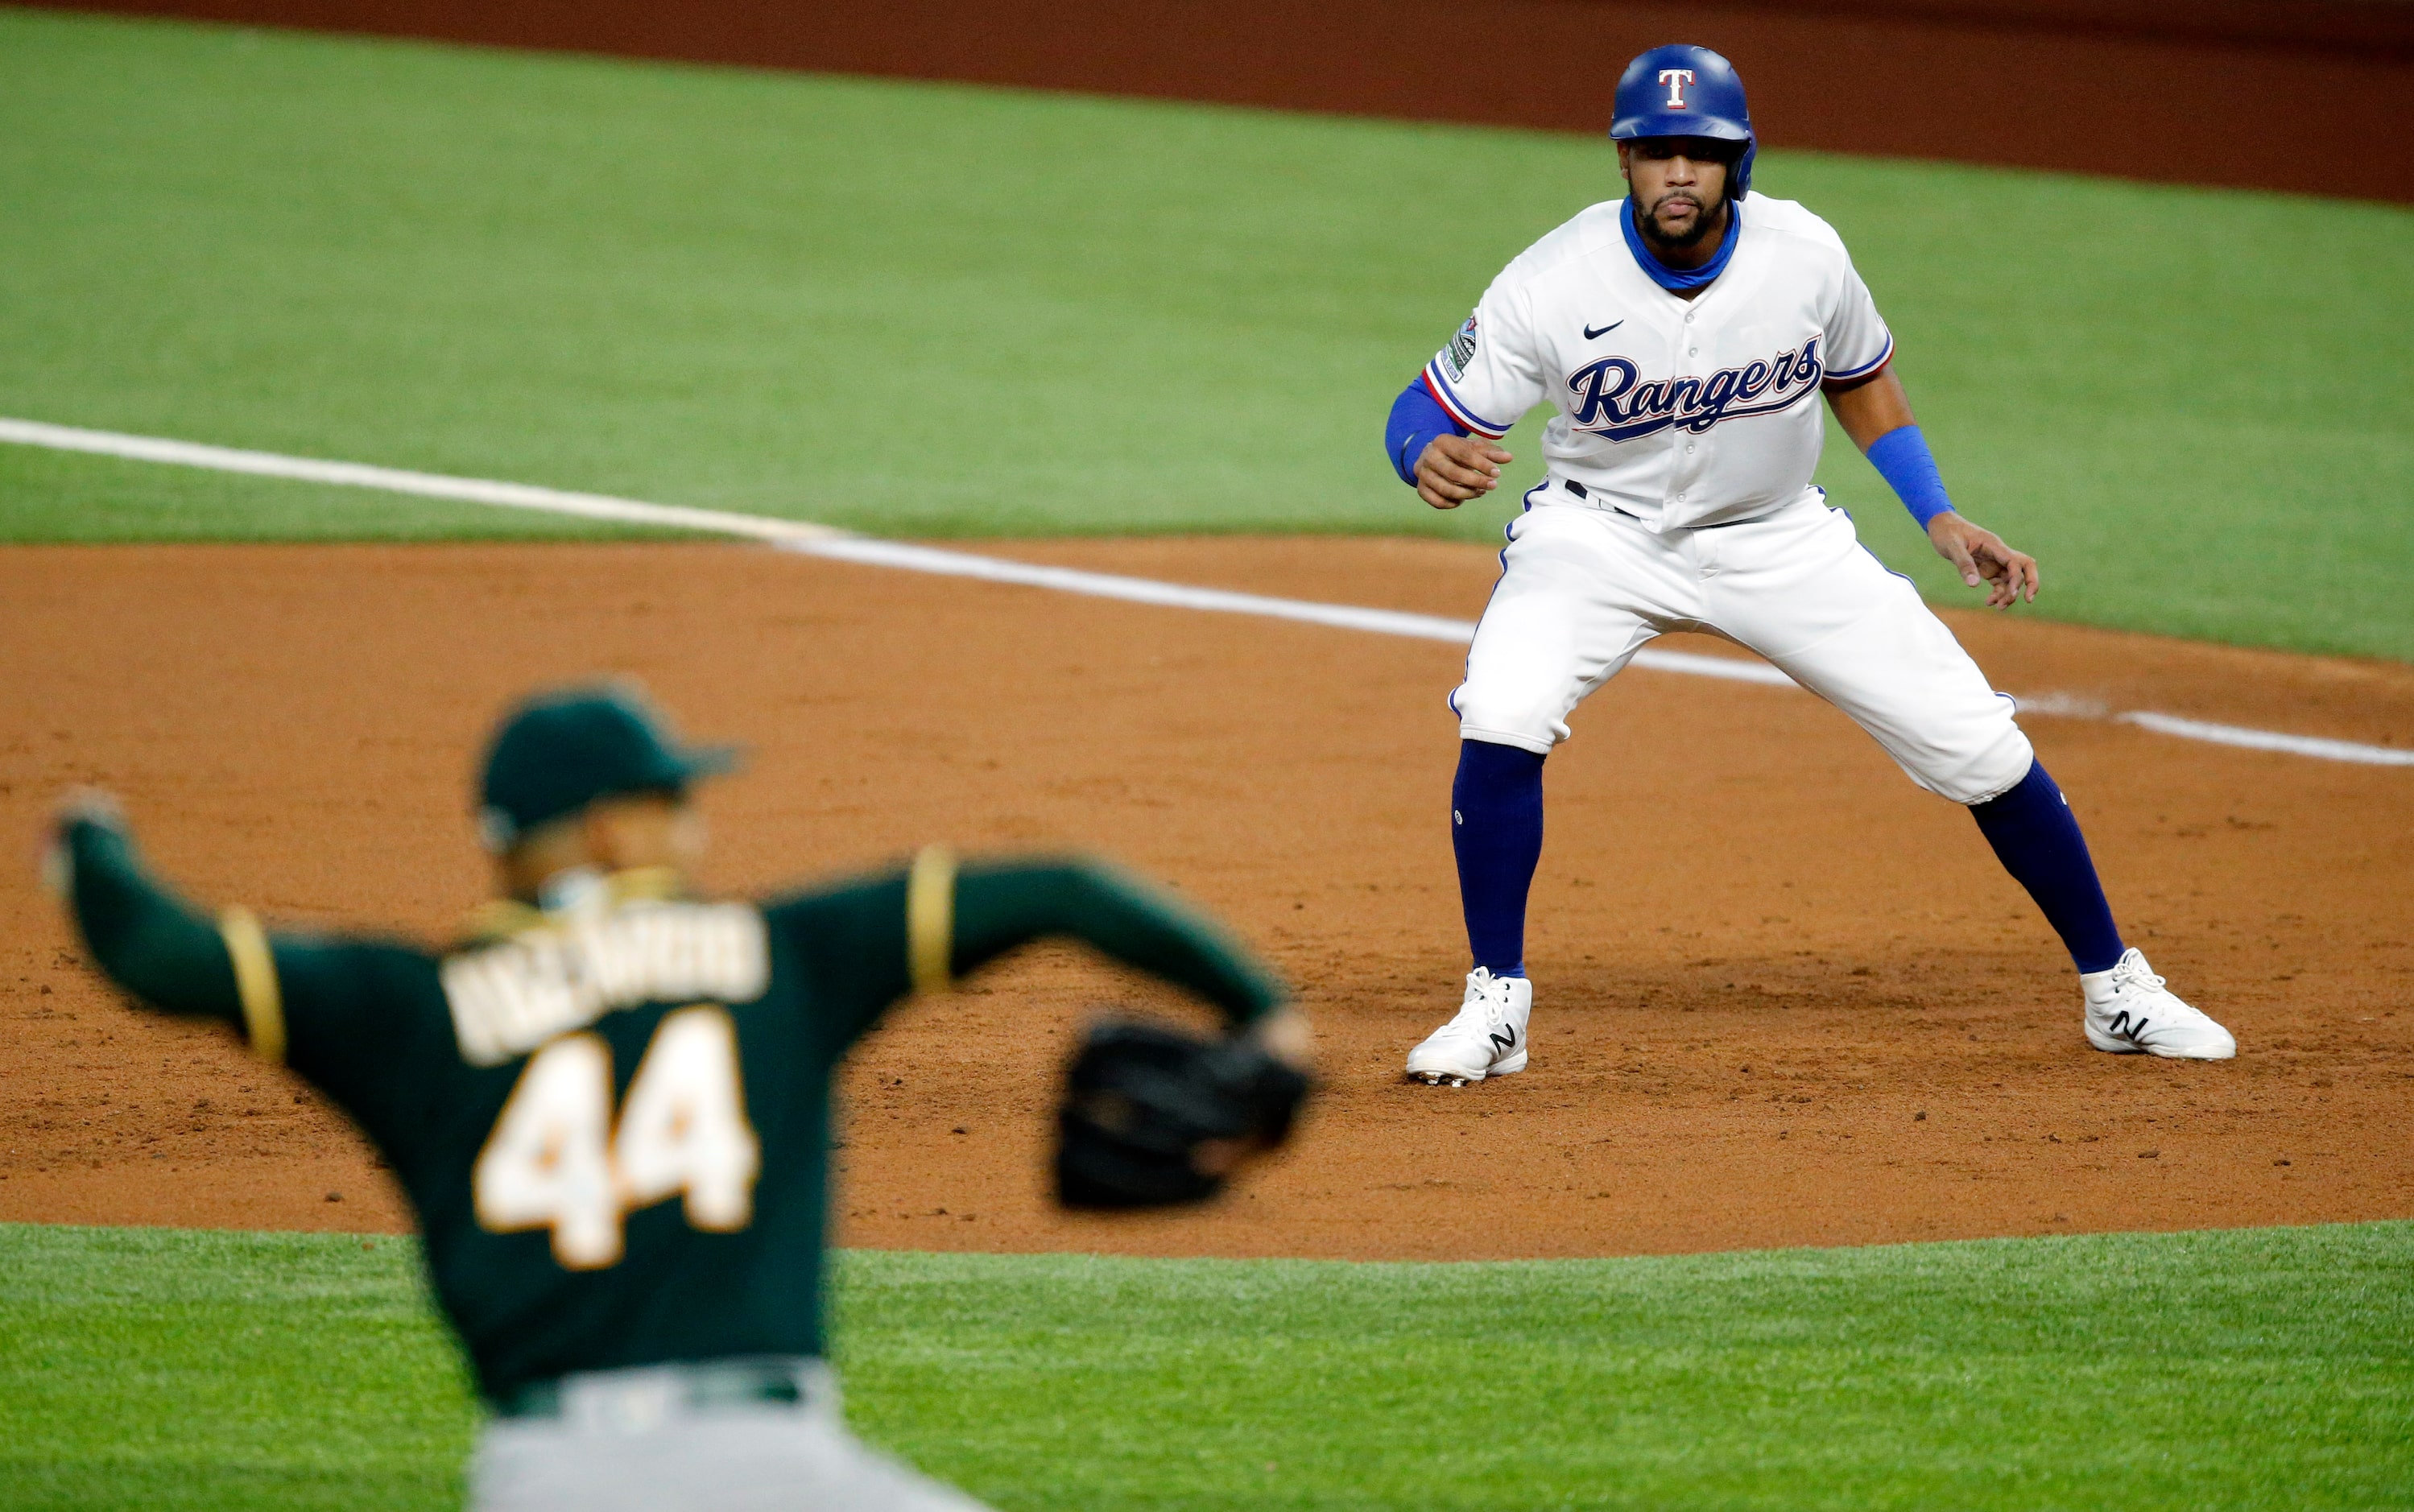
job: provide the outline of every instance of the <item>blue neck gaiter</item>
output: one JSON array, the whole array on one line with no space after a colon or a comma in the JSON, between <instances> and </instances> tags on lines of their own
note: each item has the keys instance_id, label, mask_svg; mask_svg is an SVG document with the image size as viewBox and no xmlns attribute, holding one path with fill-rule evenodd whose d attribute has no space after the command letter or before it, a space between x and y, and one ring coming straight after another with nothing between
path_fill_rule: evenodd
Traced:
<instances>
[{"instance_id":1,"label":"blue neck gaiter","mask_svg":"<svg viewBox=\"0 0 2414 1512\"><path fill-rule=\"evenodd\" d=\"M1706 286L1721 274L1732 258L1741 235L1740 203L1729 201L1728 224L1720 247L1707 263L1697 269L1679 270L1667 267L1651 253L1637 226L1635 206L1630 197L1620 219L1626 241L1639 267L1661 288L1674 291L1693 290Z\"/></svg>"}]
</instances>

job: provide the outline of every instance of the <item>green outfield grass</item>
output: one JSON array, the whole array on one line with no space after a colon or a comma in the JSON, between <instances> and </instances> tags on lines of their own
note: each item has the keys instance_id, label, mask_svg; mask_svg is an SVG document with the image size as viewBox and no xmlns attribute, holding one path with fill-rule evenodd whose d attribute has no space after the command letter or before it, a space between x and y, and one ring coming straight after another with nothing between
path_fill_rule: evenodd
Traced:
<instances>
[{"instance_id":1,"label":"green outfield grass","mask_svg":"<svg viewBox=\"0 0 2414 1512\"><path fill-rule=\"evenodd\" d=\"M1617 192L1607 145L1573 136L1321 118L946 86L763 74L0 11L0 414L789 515L908 536L1212 530L1396 531L1492 538L1507 504L1434 516L1389 476L1377 439L1388 402L1510 255L1579 205ZM1900 367L1965 509L2046 557L2049 613L2107 624L2272 645L2414 658L2413 214L2406 209L1771 152L1759 186L1811 204L1843 230L1900 336ZM0 540L556 534L545 524L331 491L54 460L0 446ZM1838 441L1821 475L1883 556L1951 601L1962 595L1862 462ZM1513 440L1523 479L1539 460L1530 423Z\"/></svg>"},{"instance_id":2,"label":"green outfield grass","mask_svg":"<svg viewBox=\"0 0 2414 1512\"><path fill-rule=\"evenodd\" d=\"M2414 1223L1581 1262L1369 1265L851 1253L839 1268L838 1326L854 1420L866 1434L1007 1508L2306 1508L2405 1506L2414 1495ZM438 1507L454 1495L474 1417L452 1352L425 1309L410 1242L336 1237L0 1226L0 1504L11 1508Z\"/></svg>"}]
</instances>

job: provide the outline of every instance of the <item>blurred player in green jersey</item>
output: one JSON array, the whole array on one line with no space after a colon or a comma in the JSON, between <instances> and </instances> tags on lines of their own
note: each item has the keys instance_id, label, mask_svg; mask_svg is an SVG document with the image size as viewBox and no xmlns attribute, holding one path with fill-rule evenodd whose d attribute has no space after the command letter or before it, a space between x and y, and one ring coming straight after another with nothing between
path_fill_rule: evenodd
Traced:
<instances>
[{"instance_id":1,"label":"blurred player in green jersey","mask_svg":"<svg viewBox=\"0 0 2414 1512\"><path fill-rule=\"evenodd\" d=\"M845 1430L825 1355L821 1311L832 1077L837 1064L887 1007L1043 936L1071 936L1197 994L1225 1014L1237 1050L1276 1066L1304 1062L1307 1031L1271 976L1212 924L1124 874L1080 859L958 860L935 846L903 867L758 902L706 900L684 883L704 842L688 793L727 753L680 747L633 694L598 688L536 698L504 721L484 763L481 824L503 893L472 938L440 953L378 940L267 932L245 909L205 917L147 876L112 804L86 795L63 810L50 864L99 967L144 1005L239 1025L259 1056L289 1064L335 1098L383 1153L417 1212L435 1294L464 1345L490 1414L470 1475L474 1507L966 1509L978 1504L862 1445Z\"/></svg>"}]
</instances>

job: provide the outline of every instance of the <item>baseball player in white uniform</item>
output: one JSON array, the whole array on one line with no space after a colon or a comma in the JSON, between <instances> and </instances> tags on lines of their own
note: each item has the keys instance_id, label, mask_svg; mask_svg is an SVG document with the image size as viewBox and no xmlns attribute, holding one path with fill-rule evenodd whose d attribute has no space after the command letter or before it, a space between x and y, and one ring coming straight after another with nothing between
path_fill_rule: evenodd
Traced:
<instances>
[{"instance_id":1,"label":"baseball player in white uniform","mask_svg":"<svg viewBox=\"0 0 2414 1512\"><path fill-rule=\"evenodd\" d=\"M1704 48L1672 45L1634 59L1617 87L1613 130L1628 197L1585 209L1509 263L1456 334L1395 402L1385 440L1393 467L1434 508L1450 509L1495 490L1510 455L1495 443L1537 403L1557 407L1542 441L1549 468L1509 527L1502 574L1472 641L1464 681L1451 697L1463 744L1453 796L1453 831L1473 963L1459 1012L1408 1054L1411 1078L1456 1086L1526 1069L1532 989L1523 963L1526 899L1542 848L1542 770L1572 709L1661 632L1705 630L1749 646L1856 720L1919 786L1971 808L1988 840L2064 941L2081 979L2084 1035L2097 1050L2194 1059L2232 1057L2232 1035L2173 994L2118 932L2075 818L2001 695L1905 580L1860 547L1851 520L1810 483L1824 439L1820 395L1965 580L1999 609L2036 596L2036 563L1954 511L1892 365L1894 340L1836 231L1802 205L1748 191L1755 145L1741 82L1725 58Z\"/></svg>"}]
</instances>

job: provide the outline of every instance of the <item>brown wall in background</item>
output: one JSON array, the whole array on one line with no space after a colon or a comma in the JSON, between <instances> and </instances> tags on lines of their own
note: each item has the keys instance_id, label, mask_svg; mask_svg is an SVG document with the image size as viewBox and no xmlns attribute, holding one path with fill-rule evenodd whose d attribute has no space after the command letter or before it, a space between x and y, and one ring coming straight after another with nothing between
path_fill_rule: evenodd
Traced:
<instances>
[{"instance_id":1,"label":"brown wall in background","mask_svg":"<svg viewBox=\"0 0 2414 1512\"><path fill-rule=\"evenodd\" d=\"M1745 77L1767 143L2414 201L2414 2L2385 0L1822 0L1694 5L1574 0L898 0L850 6L746 0L123 0L68 7L776 67L956 80L1296 109L1583 130L1603 130L1616 73L1632 54L1660 41L1698 41L1729 54ZM2355 163L2353 183L2321 178L2323 158Z\"/></svg>"}]
</instances>

